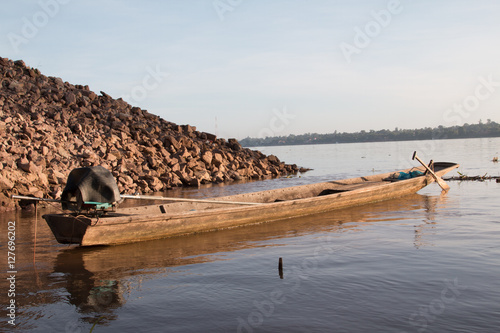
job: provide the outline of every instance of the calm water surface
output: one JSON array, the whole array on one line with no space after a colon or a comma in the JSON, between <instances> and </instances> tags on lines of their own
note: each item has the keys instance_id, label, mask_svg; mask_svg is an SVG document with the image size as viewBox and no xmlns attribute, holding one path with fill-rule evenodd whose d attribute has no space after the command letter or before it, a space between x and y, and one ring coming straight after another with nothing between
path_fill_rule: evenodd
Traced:
<instances>
[{"instance_id":1,"label":"calm water surface","mask_svg":"<svg viewBox=\"0 0 500 333\"><path fill-rule=\"evenodd\" d=\"M2 305L0 331L37 332L89 332L95 323L94 332L497 332L500 325L500 233L499 182L449 182L451 191L443 196L435 183L416 194L395 200L306 217L204 234L112 247L84 248L57 244L44 221L30 213L7 214L0 217L1 237L0 243L1 259L0 301ZM266 154L274 154L284 161L315 169L298 177L232 185L173 191L168 195L192 197L218 196L384 172L416 165L410 158L415 149L424 160L459 162L462 166L457 170L468 175L500 175L500 165L491 160L500 153L500 139L472 139L384 143L348 144L259 148ZM6 307L13 298L8 296L7 235L8 221L16 221L15 277L16 327L9 325ZM282 279L278 273L278 260L281 256L284 266Z\"/></svg>"}]
</instances>

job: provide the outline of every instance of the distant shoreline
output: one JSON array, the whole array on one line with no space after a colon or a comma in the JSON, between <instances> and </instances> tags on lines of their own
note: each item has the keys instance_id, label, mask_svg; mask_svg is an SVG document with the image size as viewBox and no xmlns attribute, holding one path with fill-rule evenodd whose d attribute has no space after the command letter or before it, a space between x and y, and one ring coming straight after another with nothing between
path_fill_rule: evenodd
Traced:
<instances>
[{"instance_id":1,"label":"distant shoreline","mask_svg":"<svg viewBox=\"0 0 500 333\"><path fill-rule=\"evenodd\" d=\"M500 124L490 120L485 123L480 122L477 124L465 124L461 126L446 127L440 126L436 128L412 129L407 129L401 130L396 128L395 130L363 131L351 133L338 133L338 132L326 134L310 133L298 135L294 135L259 138L247 138L240 140L240 144L245 147L279 146L298 145L332 144L353 143L384 142L414 141L423 140L464 139L500 137Z\"/></svg>"}]
</instances>

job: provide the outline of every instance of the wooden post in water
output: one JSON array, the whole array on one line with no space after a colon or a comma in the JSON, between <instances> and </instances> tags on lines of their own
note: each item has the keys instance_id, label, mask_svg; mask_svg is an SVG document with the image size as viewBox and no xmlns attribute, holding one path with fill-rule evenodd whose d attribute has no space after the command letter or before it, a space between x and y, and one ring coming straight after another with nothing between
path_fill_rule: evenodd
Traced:
<instances>
[{"instance_id":1,"label":"wooden post in water","mask_svg":"<svg viewBox=\"0 0 500 333\"><path fill-rule=\"evenodd\" d=\"M280 279L283 279L283 261L281 256L279 259L279 262L278 267Z\"/></svg>"}]
</instances>

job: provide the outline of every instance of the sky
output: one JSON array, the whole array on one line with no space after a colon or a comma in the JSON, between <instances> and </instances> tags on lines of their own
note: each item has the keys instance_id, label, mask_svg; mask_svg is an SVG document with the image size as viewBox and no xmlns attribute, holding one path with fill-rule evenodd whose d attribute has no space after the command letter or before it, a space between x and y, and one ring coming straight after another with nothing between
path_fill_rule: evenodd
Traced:
<instances>
[{"instance_id":1,"label":"sky","mask_svg":"<svg viewBox=\"0 0 500 333\"><path fill-rule=\"evenodd\" d=\"M138 106L171 122L196 126L198 130L213 133L225 138L263 137L296 134L405 129L470 124L490 120L500 122L500 0L463 1L459 0L184 0L42 0L2 1L0 16L0 56L15 60L22 59L30 67L37 68L45 75L58 77L73 84L87 85L95 92L103 91L115 98L121 97L133 106Z\"/></svg>"}]
</instances>

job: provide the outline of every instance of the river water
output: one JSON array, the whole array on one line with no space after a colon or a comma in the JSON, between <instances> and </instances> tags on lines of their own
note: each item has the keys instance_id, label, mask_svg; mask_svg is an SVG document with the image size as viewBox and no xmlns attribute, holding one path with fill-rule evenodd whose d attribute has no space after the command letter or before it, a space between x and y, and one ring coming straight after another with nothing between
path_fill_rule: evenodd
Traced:
<instances>
[{"instance_id":1,"label":"river water","mask_svg":"<svg viewBox=\"0 0 500 333\"><path fill-rule=\"evenodd\" d=\"M452 189L444 196L435 182L416 194L394 200L300 218L189 236L111 247L83 248L57 244L44 221L30 212L5 214L0 217L1 237L1 259L0 301L2 305L0 331L31 332L121 332L496 332L500 326L500 184L494 181L476 182L448 181ZM378 173L419 165L410 159L415 149L423 160L447 161L461 163L458 171L469 176L482 175L500 176L500 165L491 161L500 152L500 138L271 147L258 148L264 153L277 155L281 160L314 169L297 177L175 191L168 194L189 197L211 197ZM9 268L7 236L15 221L15 264ZM10 310L6 307L15 300L15 326L8 323ZM283 275L278 272L278 258L283 260ZM454 170L449 176L459 175Z\"/></svg>"}]
</instances>

